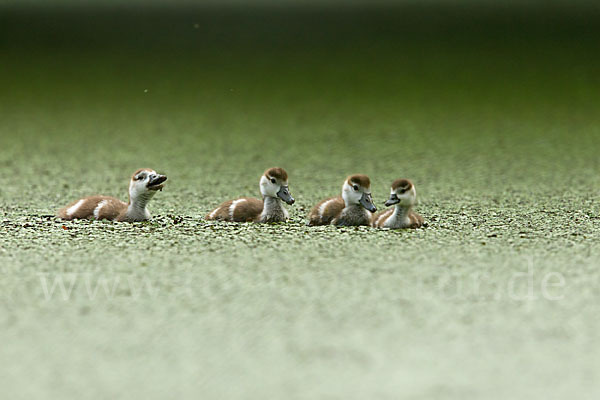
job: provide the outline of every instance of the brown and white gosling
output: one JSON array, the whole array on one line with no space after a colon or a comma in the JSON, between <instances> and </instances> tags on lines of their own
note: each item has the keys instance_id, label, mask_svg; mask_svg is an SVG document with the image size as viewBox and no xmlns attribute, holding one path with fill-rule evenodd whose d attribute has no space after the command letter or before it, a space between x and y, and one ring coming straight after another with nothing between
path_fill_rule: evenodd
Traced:
<instances>
[{"instance_id":1,"label":"brown and white gosling","mask_svg":"<svg viewBox=\"0 0 600 400\"><path fill-rule=\"evenodd\" d=\"M151 217L146 205L158 190L162 190L164 182L167 180L167 176L158 174L154 170L148 169L140 169L132 175L129 186L129 202L126 203L117 198L97 195L83 198L68 205L64 208L58 211L58 216L64 220L81 219L92 219L99 220L106 219L116 221L122 221L131 222L148 220Z\"/></svg>"},{"instance_id":2,"label":"brown and white gosling","mask_svg":"<svg viewBox=\"0 0 600 400\"><path fill-rule=\"evenodd\" d=\"M358 174L347 177L343 185L342 196L330 198L321 201L313 207L308 216L309 220L308 225L312 226L319 225L326 225L330 224L338 226L349 226L370 225L372 218L372 212L377 211L372 201L369 176Z\"/></svg>"},{"instance_id":3,"label":"brown and white gosling","mask_svg":"<svg viewBox=\"0 0 600 400\"><path fill-rule=\"evenodd\" d=\"M396 205L395 207L387 209L377 214L373 219L373 227L396 229L407 228L420 228L423 224L423 218L412 210L413 207L416 203L416 192L415 187L411 181L407 179L398 179L392 183L390 198L385 203L386 206Z\"/></svg>"},{"instance_id":4,"label":"brown and white gosling","mask_svg":"<svg viewBox=\"0 0 600 400\"><path fill-rule=\"evenodd\" d=\"M280 222L285 222L288 218L288 213L281 203L281 199L290 205L294 204L295 200L290 194L288 184L288 177L287 173L283 168L275 167L266 170L260 179L260 190L263 200L245 197L227 201L220 205L206 216L206 220L211 220L235 222L257 222L261 223Z\"/></svg>"}]
</instances>

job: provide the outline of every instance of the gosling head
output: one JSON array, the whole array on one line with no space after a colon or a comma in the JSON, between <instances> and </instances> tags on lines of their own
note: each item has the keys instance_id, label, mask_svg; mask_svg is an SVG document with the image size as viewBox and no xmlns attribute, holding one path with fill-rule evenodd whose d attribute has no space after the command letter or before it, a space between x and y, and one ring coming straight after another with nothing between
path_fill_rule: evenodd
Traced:
<instances>
[{"instance_id":1,"label":"gosling head","mask_svg":"<svg viewBox=\"0 0 600 400\"><path fill-rule=\"evenodd\" d=\"M346 205L346 206L353 205L361 205L370 212L374 212L377 210L372 201L370 186L370 181L369 177L365 175L357 174L348 177L344 183L342 191L342 196Z\"/></svg>"},{"instance_id":2,"label":"gosling head","mask_svg":"<svg viewBox=\"0 0 600 400\"><path fill-rule=\"evenodd\" d=\"M396 204L402 207L409 207L413 206L416 202L416 192L415 188L413 184L410 180L406 179L398 179L392 183L390 198L385 202L386 206L396 205Z\"/></svg>"},{"instance_id":3,"label":"gosling head","mask_svg":"<svg viewBox=\"0 0 600 400\"><path fill-rule=\"evenodd\" d=\"M283 168L275 167L266 170L260 180L260 190L263 197L267 197L278 198L290 205L294 204L295 200L290 194L288 184L288 176L286 171Z\"/></svg>"},{"instance_id":4,"label":"gosling head","mask_svg":"<svg viewBox=\"0 0 600 400\"><path fill-rule=\"evenodd\" d=\"M167 176L158 174L153 170L144 168L137 171L132 175L129 187L129 191L130 199L133 200L140 198L151 198L158 190L162 190L164 183L167 179Z\"/></svg>"}]
</instances>

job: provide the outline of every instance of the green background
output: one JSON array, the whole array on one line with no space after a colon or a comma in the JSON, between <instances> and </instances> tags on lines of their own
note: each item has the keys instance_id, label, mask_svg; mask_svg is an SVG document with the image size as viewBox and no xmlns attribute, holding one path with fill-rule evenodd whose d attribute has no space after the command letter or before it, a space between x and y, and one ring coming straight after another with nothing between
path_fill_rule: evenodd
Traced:
<instances>
[{"instance_id":1,"label":"green background","mask_svg":"<svg viewBox=\"0 0 600 400\"><path fill-rule=\"evenodd\" d=\"M384 7L155 7L5 8L0 15L0 359L0 386L7 398L214 398L467 399L598 398L600 307L599 189L600 97L599 19L596 9L389 5ZM305 226L307 211L321 198L338 194L346 175L366 172L371 178L374 201L381 210L394 178L413 179L428 228L410 231ZM169 175L168 185L150 204L152 223L62 222L52 217L56 209L81 196L99 193L125 198L129 175L144 166ZM258 194L258 178L271 165L286 168L295 202L288 225L206 223L202 217L222 200Z\"/></svg>"}]
</instances>

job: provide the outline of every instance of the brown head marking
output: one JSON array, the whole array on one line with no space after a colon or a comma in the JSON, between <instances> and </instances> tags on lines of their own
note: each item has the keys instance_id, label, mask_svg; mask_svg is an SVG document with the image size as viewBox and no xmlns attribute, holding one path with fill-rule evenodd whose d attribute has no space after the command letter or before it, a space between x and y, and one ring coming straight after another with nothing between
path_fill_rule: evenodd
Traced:
<instances>
[{"instance_id":1,"label":"brown head marking","mask_svg":"<svg viewBox=\"0 0 600 400\"><path fill-rule=\"evenodd\" d=\"M358 174L347 177L347 181L351 184L357 184L362 187L367 189L370 188L370 180L368 176L361 174Z\"/></svg>"},{"instance_id":2,"label":"brown head marking","mask_svg":"<svg viewBox=\"0 0 600 400\"><path fill-rule=\"evenodd\" d=\"M413 186L412 182L410 180L406 179L396 179L392 184L392 190L394 190L401 189L405 191L410 190Z\"/></svg>"},{"instance_id":3,"label":"brown head marking","mask_svg":"<svg viewBox=\"0 0 600 400\"><path fill-rule=\"evenodd\" d=\"M142 172L144 171L149 172L153 171L152 170L147 168L143 168L139 169L132 175L131 180L136 180L137 175Z\"/></svg>"},{"instance_id":4,"label":"brown head marking","mask_svg":"<svg viewBox=\"0 0 600 400\"><path fill-rule=\"evenodd\" d=\"M288 177L287 173L283 168L277 167L272 167L274 168L270 168L265 171L264 176L268 177L269 178L275 178L283 182L287 182L288 181Z\"/></svg>"}]
</instances>

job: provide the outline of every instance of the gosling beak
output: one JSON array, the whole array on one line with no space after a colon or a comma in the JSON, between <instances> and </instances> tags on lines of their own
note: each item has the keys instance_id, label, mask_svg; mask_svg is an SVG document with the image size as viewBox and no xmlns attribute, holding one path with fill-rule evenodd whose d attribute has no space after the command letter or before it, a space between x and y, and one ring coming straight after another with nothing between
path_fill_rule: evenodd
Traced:
<instances>
[{"instance_id":1,"label":"gosling beak","mask_svg":"<svg viewBox=\"0 0 600 400\"><path fill-rule=\"evenodd\" d=\"M163 186L162 183L166 181L167 180L167 176L163 175L154 175L156 176L152 176L147 184L147 188L151 190L162 190Z\"/></svg>"},{"instance_id":2,"label":"gosling beak","mask_svg":"<svg viewBox=\"0 0 600 400\"><path fill-rule=\"evenodd\" d=\"M277 193L277 196L290 205L294 204L295 200L291 195L290 195L288 186L286 186L282 185Z\"/></svg>"},{"instance_id":3,"label":"gosling beak","mask_svg":"<svg viewBox=\"0 0 600 400\"><path fill-rule=\"evenodd\" d=\"M378 210L376 208L372 201L372 198L370 193L364 193L364 191L360 200L360 204L366 209L371 212L374 212Z\"/></svg>"},{"instance_id":4,"label":"gosling beak","mask_svg":"<svg viewBox=\"0 0 600 400\"><path fill-rule=\"evenodd\" d=\"M389 199L385 202L385 206L390 206L398 203L401 201L394 192L393 194L391 194Z\"/></svg>"}]
</instances>

